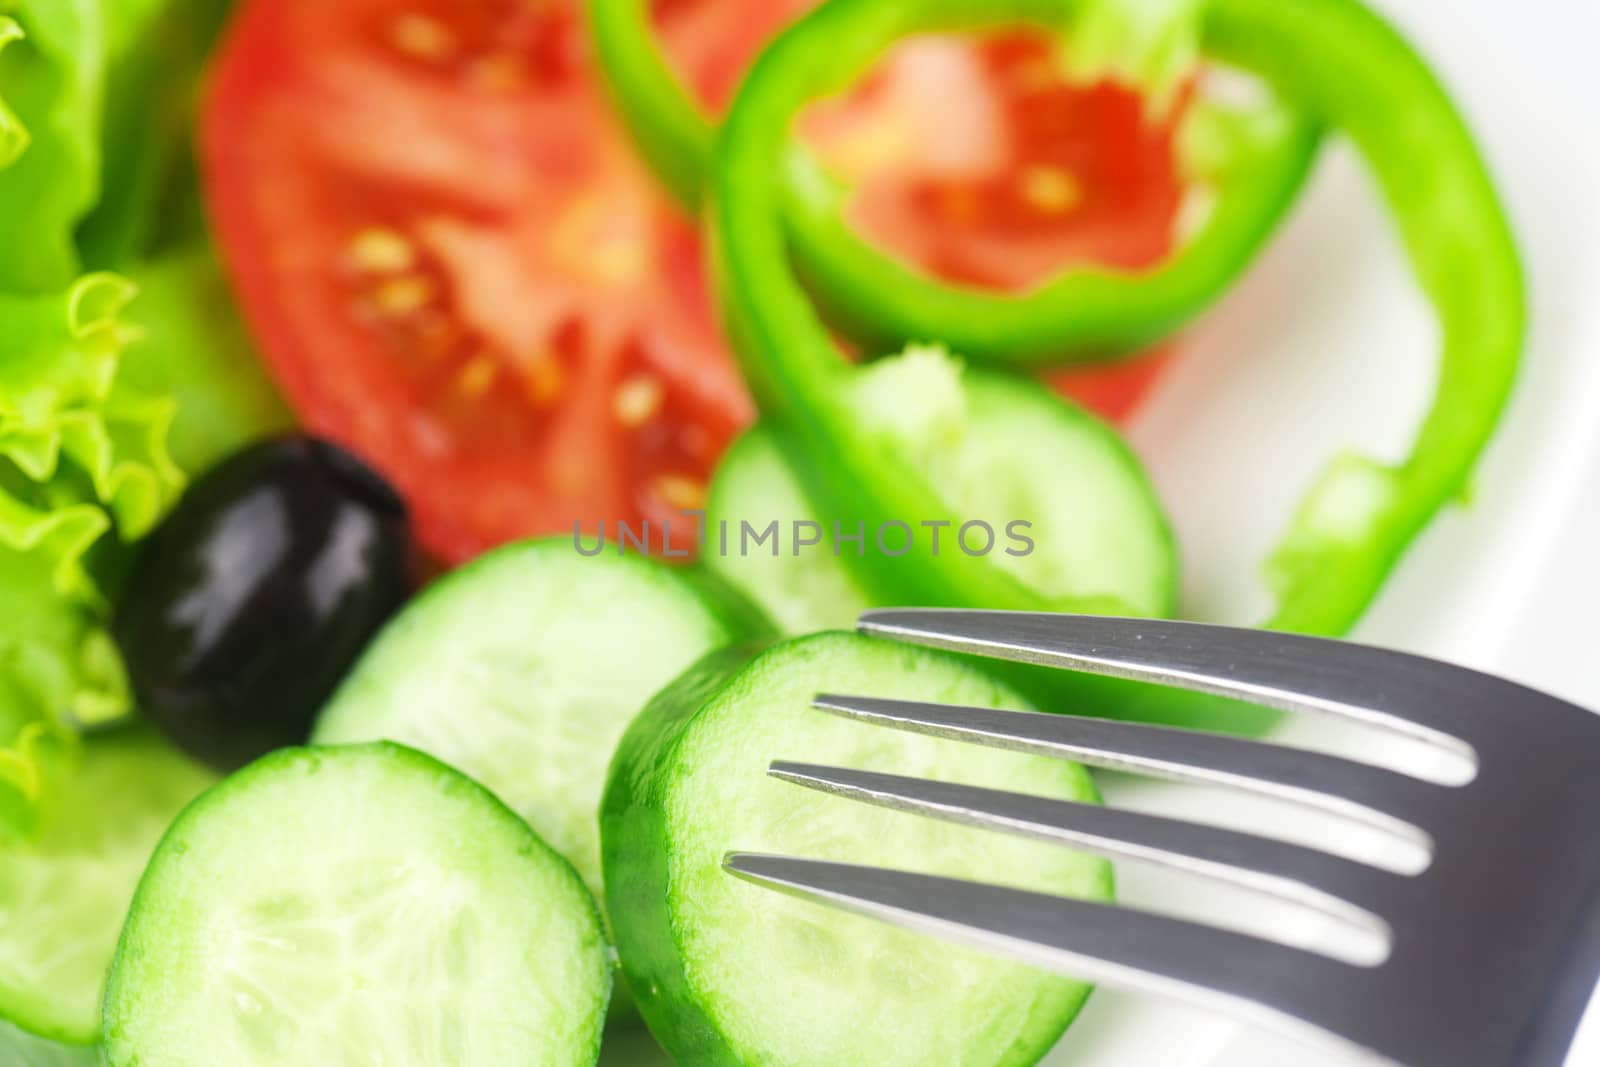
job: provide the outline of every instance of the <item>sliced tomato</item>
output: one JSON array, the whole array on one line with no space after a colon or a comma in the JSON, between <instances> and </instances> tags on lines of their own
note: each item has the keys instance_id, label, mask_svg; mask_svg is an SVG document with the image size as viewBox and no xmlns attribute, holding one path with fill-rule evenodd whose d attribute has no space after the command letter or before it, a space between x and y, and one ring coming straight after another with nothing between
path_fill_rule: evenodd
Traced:
<instances>
[{"instance_id":1,"label":"sliced tomato","mask_svg":"<svg viewBox=\"0 0 1600 1067\"><path fill-rule=\"evenodd\" d=\"M1095 366L1063 368L1043 374L1044 382L1059 393L1072 398L1087 408L1114 422L1124 422L1134 414L1144 399L1164 374L1174 353L1173 345L1166 345L1119 362Z\"/></svg>"},{"instance_id":2,"label":"sliced tomato","mask_svg":"<svg viewBox=\"0 0 1600 1067\"><path fill-rule=\"evenodd\" d=\"M699 504L712 464L753 412L715 324L697 233L655 187L612 118L592 71L577 4L499 0L252 0L241 9L214 71L202 136L208 206L246 314L276 376L307 425L367 456L407 495L425 545L455 561L512 538L599 523L661 521ZM692 523L678 519L679 545L693 533Z\"/></svg>"},{"instance_id":3,"label":"sliced tomato","mask_svg":"<svg viewBox=\"0 0 1600 1067\"><path fill-rule=\"evenodd\" d=\"M715 114L724 111L751 63L768 41L791 22L818 4L821 0L762 0L753 4L747 0L652 0L651 10L665 49L686 86Z\"/></svg>"},{"instance_id":4,"label":"sliced tomato","mask_svg":"<svg viewBox=\"0 0 1600 1067\"><path fill-rule=\"evenodd\" d=\"M945 279L1008 292L1027 291L1074 262L1131 270L1153 266L1171 253L1183 191L1172 142L1182 106L1156 116L1139 92L1108 81L1086 84L1069 79L1062 42L1032 32L1008 32L978 37L929 35L902 42L851 92L810 109L801 131L830 170L853 185L852 219L860 231L904 260ZM657 0L657 23L678 67L709 108L721 109L763 41L784 23L815 4L813 0L738 5L729 0ZM1159 352L1113 367L1053 372L1045 380L1112 418L1126 416L1154 383L1166 361Z\"/></svg>"},{"instance_id":5,"label":"sliced tomato","mask_svg":"<svg viewBox=\"0 0 1600 1067\"><path fill-rule=\"evenodd\" d=\"M941 277L1004 291L1026 291L1073 263L1087 262L1131 271L1153 265L1169 254L1183 191L1172 143L1178 109L1157 120L1141 94L1111 82L1069 83L1062 46L1036 33L1009 32L976 38L924 37L902 43L868 79L840 100L820 104L809 116L808 131L824 163L854 186L853 219L873 240Z\"/></svg>"}]
</instances>

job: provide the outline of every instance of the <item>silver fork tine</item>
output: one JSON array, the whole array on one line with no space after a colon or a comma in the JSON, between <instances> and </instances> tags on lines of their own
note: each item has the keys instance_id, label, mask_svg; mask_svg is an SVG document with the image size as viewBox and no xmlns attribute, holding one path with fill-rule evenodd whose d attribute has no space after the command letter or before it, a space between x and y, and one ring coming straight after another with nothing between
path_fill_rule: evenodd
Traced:
<instances>
[{"instance_id":1,"label":"silver fork tine","mask_svg":"<svg viewBox=\"0 0 1600 1067\"><path fill-rule=\"evenodd\" d=\"M1337 983L1343 985L1354 966L1310 952L1184 920L1107 905L934 876L823 861L745 853L729 853L723 868L751 882L909 928L1004 954L1076 977L1178 997L1208 1007L1227 1010L1291 1032L1314 1032L1348 1045L1348 1039L1295 1017Z\"/></svg>"},{"instance_id":2,"label":"silver fork tine","mask_svg":"<svg viewBox=\"0 0 1600 1067\"><path fill-rule=\"evenodd\" d=\"M1482 692L1486 686L1509 691L1522 688L1498 678L1402 653L1337 641L1276 632L1161 620L951 609L885 609L864 611L858 624L862 632L948 650L1151 682L1249 701L1282 710L1327 712L1381 726L1473 758L1472 744L1481 727Z\"/></svg>"},{"instance_id":3,"label":"silver fork tine","mask_svg":"<svg viewBox=\"0 0 1600 1067\"><path fill-rule=\"evenodd\" d=\"M1432 840L1425 827L1450 789L1380 767L1331 755L1226 736L1143 724L1041 713L824 694L814 698L813 707L845 717L904 730L1034 754L1068 758L1097 766L1159 776L1192 783L1222 785L1307 805L1367 823L1428 848Z\"/></svg>"},{"instance_id":4,"label":"silver fork tine","mask_svg":"<svg viewBox=\"0 0 1600 1067\"><path fill-rule=\"evenodd\" d=\"M1311 907L1340 920L1388 936L1388 925L1376 911L1399 890L1400 876L1314 849L1256 835L1143 813L966 785L851 769L778 761L768 771L775 778L835 795L898 810L1074 847L1112 858L1130 858L1154 862Z\"/></svg>"}]
</instances>

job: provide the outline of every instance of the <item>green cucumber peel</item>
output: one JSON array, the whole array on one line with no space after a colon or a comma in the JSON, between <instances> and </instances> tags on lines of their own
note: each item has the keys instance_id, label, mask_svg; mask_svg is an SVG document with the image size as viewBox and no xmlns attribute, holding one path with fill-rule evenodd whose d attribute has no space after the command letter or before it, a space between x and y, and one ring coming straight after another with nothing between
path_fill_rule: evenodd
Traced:
<instances>
[{"instance_id":1,"label":"green cucumber peel","mask_svg":"<svg viewBox=\"0 0 1600 1067\"><path fill-rule=\"evenodd\" d=\"M1078 983L747 884L721 869L727 850L784 853L989 880L1066 895L1106 900L1111 891L1110 867L1097 859L811 792L766 775L774 757L915 774L1095 802L1094 786L1081 768L850 723L808 707L815 691L873 692L983 706L1025 706L1018 695L955 658L849 634L827 633L757 649L731 649L708 656L660 694L631 726L614 758L602 811L607 894L626 976L652 1031L679 1063L726 1067L782 1062L797 1067L923 1067L958 1062L974 1067L1020 1067L1036 1063L1080 1010L1088 989Z\"/></svg>"},{"instance_id":2,"label":"green cucumber peel","mask_svg":"<svg viewBox=\"0 0 1600 1067\"><path fill-rule=\"evenodd\" d=\"M591 1067L597 1060L612 972L597 906L571 866L481 785L420 752L395 745L282 750L261 759L203 794L172 823L140 881L106 982L103 1055L109 1067L209 1067L218 1062L243 1067L315 1062L330 1067L364 1067L373 1063L446 1063L459 1067L547 1064L553 1067Z\"/></svg>"}]
</instances>

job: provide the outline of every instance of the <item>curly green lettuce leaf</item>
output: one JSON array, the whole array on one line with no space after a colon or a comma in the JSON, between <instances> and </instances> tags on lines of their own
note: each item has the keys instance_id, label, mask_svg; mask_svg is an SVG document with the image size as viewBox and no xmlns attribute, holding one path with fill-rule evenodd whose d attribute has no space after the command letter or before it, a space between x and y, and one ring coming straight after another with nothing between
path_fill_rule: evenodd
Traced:
<instances>
[{"instance_id":1,"label":"curly green lettuce leaf","mask_svg":"<svg viewBox=\"0 0 1600 1067\"><path fill-rule=\"evenodd\" d=\"M289 422L256 363L195 223L164 225L164 204L189 177L187 125L200 63L222 19L225 0L0 0L0 825L26 828L37 821L74 756L78 729L124 716L131 702L119 657L106 630L108 606L104 582L126 558L125 546L152 528L173 500L183 477L167 445L174 434L183 467L200 471L245 441ZM136 285L111 273L81 276L81 261L128 265L148 290L137 316L149 329L138 332L123 319ZM139 264L163 233L191 250L150 265Z\"/></svg>"},{"instance_id":2,"label":"curly green lettuce leaf","mask_svg":"<svg viewBox=\"0 0 1600 1067\"><path fill-rule=\"evenodd\" d=\"M70 761L73 734L82 726L114 719L129 711L129 696L121 664L106 628L106 600L95 577L94 562L147 532L175 499L184 478L166 451L165 439L177 406L173 398L145 396L119 379L118 368L131 331L121 316L134 291L130 282L112 275L91 275L53 296L0 296L0 518L0 819L26 827L50 795L52 782Z\"/></svg>"},{"instance_id":3,"label":"curly green lettuce leaf","mask_svg":"<svg viewBox=\"0 0 1600 1067\"><path fill-rule=\"evenodd\" d=\"M93 720L116 714L127 706L128 696L119 663L100 624L100 599L82 564L83 557L110 525L104 512L92 506L74 505L51 511L27 506L10 493L0 495L0 825L30 830L64 771L69 769L76 750L73 720Z\"/></svg>"},{"instance_id":4,"label":"curly green lettuce leaf","mask_svg":"<svg viewBox=\"0 0 1600 1067\"><path fill-rule=\"evenodd\" d=\"M0 171L0 291L38 294L61 290L82 272L74 236L77 226L99 200L102 117L106 69L102 0L0 0L0 15L7 19L0 33L0 115L0 163L8 163Z\"/></svg>"}]
</instances>

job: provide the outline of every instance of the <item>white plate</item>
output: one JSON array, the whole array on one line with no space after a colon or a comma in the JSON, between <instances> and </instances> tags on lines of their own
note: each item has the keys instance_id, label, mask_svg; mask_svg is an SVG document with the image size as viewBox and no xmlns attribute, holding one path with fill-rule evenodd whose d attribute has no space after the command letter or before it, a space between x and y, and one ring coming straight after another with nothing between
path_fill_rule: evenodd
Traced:
<instances>
[{"instance_id":1,"label":"white plate","mask_svg":"<svg viewBox=\"0 0 1600 1067\"><path fill-rule=\"evenodd\" d=\"M1288 226L1246 282L1194 333L1177 368L1132 429L1175 519L1186 558L1189 612L1226 621L1259 622L1268 603L1258 563L1283 528L1298 496L1328 456L1351 446L1385 459L1402 456L1432 387L1437 348L1434 327L1366 173L1348 146L1334 145ZM1512 70L1482 43L1464 35L1450 5L1423 0L1393 0L1385 5L1435 64L1470 118L1510 207L1529 274L1533 311L1527 365L1512 407L1476 482L1473 505L1443 515L1413 549L1356 634L1361 639L1560 686L1526 667L1531 610L1567 576L1554 569L1563 538L1580 525L1600 526L1600 275L1600 168L1591 154L1596 132L1579 124L1564 101L1540 99L1538 74ZM1331 1067L1363 1061L1288 1043L1197 1011L1102 989L1047 1063L1051 1067L1200 1067L1219 1063ZM1127 864L1118 875L1123 899L1187 915L1206 915L1300 943L1326 942L1329 931L1292 912L1281 914ZM1190 789L1117 780L1107 787L1110 802L1305 837L1306 823ZM1351 752L1361 741L1325 724L1291 723L1284 738ZM1318 841L1364 855L1379 846L1350 829L1318 823ZM1600 1013L1594 1010L1572 1064L1600 1062ZM1569 641L1572 668L1582 647L1593 651L1593 627ZM1574 673L1570 696L1600 703L1600 682L1581 692Z\"/></svg>"}]
</instances>

